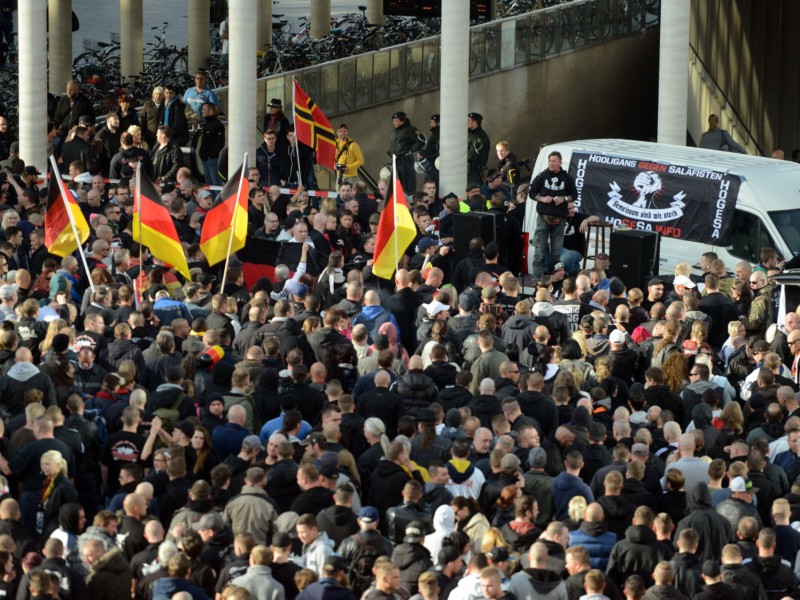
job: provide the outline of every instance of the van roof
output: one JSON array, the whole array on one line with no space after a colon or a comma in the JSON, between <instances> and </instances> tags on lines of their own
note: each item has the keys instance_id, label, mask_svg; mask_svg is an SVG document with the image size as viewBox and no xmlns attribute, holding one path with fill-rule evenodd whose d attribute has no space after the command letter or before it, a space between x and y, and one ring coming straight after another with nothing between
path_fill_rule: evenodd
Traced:
<instances>
[{"instance_id":1,"label":"van roof","mask_svg":"<svg viewBox=\"0 0 800 600\"><path fill-rule=\"evenodd\" d=\"M664 164L671 164L731 173L742 176L748 181L764 176L764 167L768 166L770 170L769 176L773 177L776 173L782 173L800 176L800 165L791 161L760 157L700 148L620 139L590 139L551 144L542 150L547 151L569 148L572 152L579 151L594 152L641 160L646 159Z\"/></svg>"}]
</instances>

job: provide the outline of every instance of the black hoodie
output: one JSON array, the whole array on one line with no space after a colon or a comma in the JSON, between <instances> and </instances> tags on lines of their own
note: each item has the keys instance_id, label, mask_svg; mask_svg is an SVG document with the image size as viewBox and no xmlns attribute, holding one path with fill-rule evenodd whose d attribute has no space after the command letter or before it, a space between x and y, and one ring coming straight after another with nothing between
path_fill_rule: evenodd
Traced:
<instances>
[{"instance_id":1,"label":"black hoodie","mask_svg":"<svg viewBox=\"0 0 800 600\"><path fill-rule=\"evenodd\" d=\"M657 540L656 535L650 528L642 525L633 525L625 531L625 539L619 541L612 550L607 570L607 576L615 581L621 589L624 585L625 580L629 575L637 574L641 576L646 588L653 585L652 574L658 562L670 559L673 553L671 548Z\"/></svg>"},{"instance_id":2,"label":"black hoodie","mask_svg":"<svg viewBox=\"0 0 800 600\"><path fill-rule=\"evenodd\" d=\"M791 567L783 561L781 555L774 555L767 557L756 557L752 562L752 569L759 577L766 593L769 598L781 598L791 595L795 587L795 581L794 574Z\"/></svg>"},{"instance_id":3,"label":"black hoodie","mask_svg":"<svg viewBox=\"0 0 800 600\"><path fill-rule=\"evenodd\" d=\"M704 583L701 577L701 560L695 555L688 552L679 552L673 556L670 562L675 573L674 585L681 593L689 598L691 598L703 589Z\"/></svg>"},{"instance_id":4,"label":"black hoodie","mask_svg":"<svg viewBox=\"0 0 800 600\"><path fill-rule=\"evenodd\" d=\"M401 583L411 594L415 594L418 590L418 581L419 575L428 570L433 566L430 553L421 543L415 542L405 542L396 546L391 557L392 561L400 571Z\"/></svg>"},{"instance_id":5,"label":"black hoodie","mask_svg":"<svg viewBox=\"0 0 800 600\"><path fill-rule=\"evenodd\" d=\"M320 531L324 531L330 539L334 541L334 549L338 548L342 541L348 537L359 531L359 528L356 515L350 507L334 505L323 510L318 513L317 518Z\"/></svg>"},{"instance_id":6,"label":"black hoodie","mask_svg":"<svg viewBox=\"0 0 800 600\"><path fill-rule=\"evenodd\" d=\"M676 539L684 529L691 528L699 534L699 543L697 554L701 562L705 560L718 560L721 555L723 547L728 543L735 542L729 521L717 512L711 508L711 495L706 483L699 483L687 493L687 515L678 524L675 531Z\"/></svg>"},{"instance_id":7,"label":"black hoodie","mask_svg":"<svg viewBox=\"0 0 800 600\"><path fill-rule=\"evenodd\" d=\"M687 598L680 593L677 588L671 585L653 585L645 594L642 600L687 600Z\"/></svg>"}]
</instances>

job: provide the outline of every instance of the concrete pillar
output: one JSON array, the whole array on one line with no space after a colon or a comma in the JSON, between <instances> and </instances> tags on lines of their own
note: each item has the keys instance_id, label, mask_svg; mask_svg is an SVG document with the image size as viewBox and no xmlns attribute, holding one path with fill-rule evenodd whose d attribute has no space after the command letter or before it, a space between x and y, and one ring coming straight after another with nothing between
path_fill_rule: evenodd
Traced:
<instances>
[{"instance_id":1,"label":"concrete pillar","mask_svg":"<svg viewBox=\"0 0 800 600\"><path fill-rule=\"evenodd\" d=\"M311 30L310 34L312 39L319 39L330 33L331 7L331 0L311 0L311 11L310 15L311 25Z\"/></svg>"},{"instance_id":2,"label":"concrete pillar","mask_svg":"<svg viewBox=\"0 0 800 600\"><path fill-rule=\"evenodd\" d=\"M47 120L47 63L46 0L26 0L18 4L19 95L19 126L20 158L28 165L34 165L45 173L47 166L47 141L45 127ZM58 92L63 92L65 81Z\"/></svg>"},{"instance_id":3,"label":"concrete pillar","mask_svg":"<svg viewBox=\"0 0 800 600\"><path fill-rule=\"evenodd\" d=\"M138 75L143 69L143 0L120 0L121 68L122 77L130 77Z\"/></svg>"},{"instance_id":4,"label":"concrete pillar","mask_svg":"<svg viewBox=\"0 0 800 600\"><path fill-rule=\"evenodd\" d=\"M194 73L199 69L207 68L210 54L210 0L188 0L189 9L188 67L190 73Z\"/></svg>"},{"instance_id":5,"label":"concrete pillar","mask_svg":"<svg viewBox=\"0 0 800 600\"><path fill-rule=\"evenodd\" d=\"M63 93L67 82L72 79L72 0L49 0L48 25L49 32L48 36L49 72L49 89L51 93L56 94Z\"/></svg>"},{"instance_id":6,"label":"concrete pillar","mask_svg":"<svg viewBox=\"0 0 800 600\"><path fill-rule=\"evenodd\" d=\"M383 0L367 0L367 5L366 16L369 23L376 25L385 25L385 18L383 12Z\"/></svg>"},{"instance_id":7,"label":"concrete pillar","mask_svg":"<svg viewBox=\"0 0 800 600\"><path fill-rule=\"evenodd\" d=\"M469 0L449 0L442 5L440 112L441 118L439 195L443 196L451 192L463 198L467 180L467 123L469 88L468 70L469 64Z\"/></svg>"},{"instance_id":8,"label":"concrete pillar","mask_svg":"<svg viewBox=\"0 0 800 600\"><path fill-rule=\"evenodd\" d=\"M261 0L258 4L258 19L257 44L257 50L262 51L272 47L272 0Z\"/></svg>"},{"instance_id":9,"label":"concrete pillar","mask_svg":"<svg viewBox=\"0 0 800 600\"><path fill-rule=\"evenodd\" d=\"M661 3L660 48L658 112L658 142L684 146L686 142L687 128L689 76L688 70L690 27L690 0L670 0Z\"/></svg>"},{"instance_id":10,"label":"concrete pillar","mask_svg":"<svg viewBox=\"0 0 800 600\"><path fill-rule=\"evenodd\" d=\"M240 165L245 152L249 153L249 165L255 165L255 150L257 146L256 113L256 55L257 19L252 18L257 12L257 0L229 0L229 9L230 31L234 32L229 41L228 143L228 174L232 174Z\"/></svg>"}]
</instances>

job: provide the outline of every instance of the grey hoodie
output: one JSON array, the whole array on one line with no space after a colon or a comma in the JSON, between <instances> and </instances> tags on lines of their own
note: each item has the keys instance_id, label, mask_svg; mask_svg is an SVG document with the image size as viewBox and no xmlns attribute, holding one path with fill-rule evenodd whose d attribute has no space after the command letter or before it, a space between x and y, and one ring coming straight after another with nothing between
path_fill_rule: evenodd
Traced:
<instances>
[{"instance_id":1,"label":"grey hoodie","mask_svg":"<svg viewBox=\"0 0 800 600\"><path fill-rule=\"evenodd\" d=\"M8 376L20 382L25 382L42 372L36 366L31 363L25 362L18 362L11 367L7 373Z\"/></svg>"},{"instance_id":2,"label":"grey hoodie","mask_svg":"<svg viewBox=\"0 0 800 600\"><path fill-rule=\"evenodd\" d=\"M452 508L447 505L442 505L434 512L433 522L434 532L425 536L424 545L431 554L432 558L436 560L441 549L443 539L451 534L455 527L455 514Z\"/></svg>"}]
</instances>

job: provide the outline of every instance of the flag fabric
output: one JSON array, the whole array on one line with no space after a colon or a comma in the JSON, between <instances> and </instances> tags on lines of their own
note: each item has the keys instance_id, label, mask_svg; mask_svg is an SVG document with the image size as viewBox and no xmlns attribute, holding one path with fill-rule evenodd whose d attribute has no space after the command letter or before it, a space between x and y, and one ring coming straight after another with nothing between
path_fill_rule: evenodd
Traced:
<instances>
[{"instance_id":1,"label":"flag fabric","mask_svg":"<svg viewBox=\"0 0 800 600\"><path fill-rule=\"evenodd\" d=\"M249 184L245 176L247 169L247 160L246 155L242 165L229 179L211 209L207 213L203 223L200 243L201 249L209 265L214 265L225 260L228 256L228 252L234 253L244 247L248 230L248 204ZM231 246L231 235L233 235L233 241Z\"/></svg>"},{"instance_id":2,"label":"flag fabric","mask_svg":"<svg viewBox=\"0 0 800 600\"><path fill-rule=\"evenodd\" d=\"M408 207L400 181L396 179L396 200L389 198L381 214L377 232L375 249L372 270L376 276L386 279L390 279L395 271L402 255L417 236L417 230Z\"/></svg>"},{"instance_id":3,"label":"flag fabric","mask_svg":"<svg viewBox=\"0 0 800 600\"><path fill-rule=\"evenodd\" d=\"M133 239L149 248L152 255L174 268L188 279L191 277L184 249L180 242L172 217L167 209L160 200L161 196L148 176L139 168L137 172L137 182L132 227Z\"/></svg>"},{"instance_id":4,"label":"flag fabric","mask_svg":"<svg viewBox=\"0 0 800 600\"><path fill-rule=\"evenodd\" d=\"M293 83L293 104L295 131L297 140L315 149L317 163L330 169L334 169L336 152L336 138L330 123L321 110L294 80Z\"/></svg>"},{"instance_id":5,"label":"flag fabric","mask_svg":"<svg viewBox=\"0 0 800 600\"><path fill-rule=\"evenodd\" d=\"M48 197L45 218L45 246L50 253L64 257L71 255L89 238L90 230L83 213L77 203L75 198L56 172L51 171L48 186ZM69 217L71 212L80 240L76 240Z\"/></svg>"},{"instance_id":6,"label":"flag fabric","mask_svg":"<svg viewBox=\"0 0 800 600\"><path fill-rule=\"evenodd\" d=\"M288 265L290 272L290 276L294 274L300 260L302 249L302 244L294 242L281 242L256 238L250 238L245 247L237 252L236 256L242 264L243 275L248 289L254 285L260 277L267 277L275 281L275 266L282 264ZM313 249L309 247L306 262L306 273L314 277L318 276L321 271L320 262L324 262L321 256Z\"/></svg>"}]
</instances>

